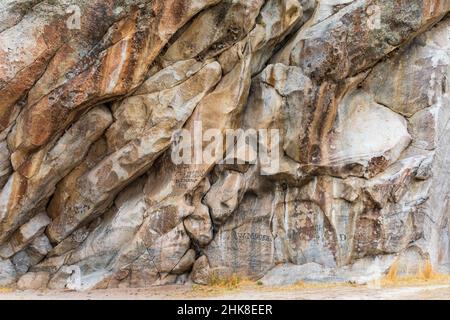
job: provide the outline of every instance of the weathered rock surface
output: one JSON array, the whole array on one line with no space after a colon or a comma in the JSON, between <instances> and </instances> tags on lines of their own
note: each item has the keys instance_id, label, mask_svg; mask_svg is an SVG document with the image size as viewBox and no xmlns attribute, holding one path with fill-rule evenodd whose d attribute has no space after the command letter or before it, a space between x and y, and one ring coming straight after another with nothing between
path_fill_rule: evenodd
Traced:
<instances>
[{"instance_id":1,"label":"weathered rock surface","mask_svg":"<svg viewBox=\"0 0 450 320\"><path fill-rule=\"evenodd\" d=\"M299 281L350 281L362 283L381 277L394 263L402 274L414 273L428 263L442 273L450 270L450 0L405 1L381 0L81 0L61 1L8 0L0 2L0 286L15 286L20 289L76 289L134 287L190 282L206 284L215 277L228 277L234 274L272 284L292 284ZM249 132L279 132L279 141L258 136L253 150L240 146L223 161L222 145L228 148L245 139ZM278 166L268 166L260 150L275 156ZM224 135L237 128L236 141L225 146ZM179 142L192 143L180 152ZM173 154L186 162L175 162Z\"/></svg>"},{"instance_id":2,"label":"weathered rock surface","mask_svg":"<svg viewBox=\"0 0 450 320\"><path fill-rule=\"evenodd\" d=\"M41 288L46 287L49 280L49 274L45 272L41 272L33 273L31 272L24 275L18 280L17 285L20 290L37 290Z\"/></svg>"}]
</instances>

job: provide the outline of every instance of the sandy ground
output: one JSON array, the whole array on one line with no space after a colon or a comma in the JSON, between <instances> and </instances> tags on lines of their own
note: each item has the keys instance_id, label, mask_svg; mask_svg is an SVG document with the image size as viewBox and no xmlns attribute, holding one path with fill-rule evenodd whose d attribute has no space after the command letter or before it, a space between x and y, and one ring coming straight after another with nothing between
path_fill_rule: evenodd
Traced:
<instances>
[{"instance_id":1,"label":"sandy ground","mask_svg":"<svg viewBox=\"0 0 450 320\"><path fill-rule=\"evenodd\" d=\"M330 299L355 300L378 299L388 300L397 299L441 299L450 300L450 283L441 285L426 285L384 288L373 288L365 286L332 286L311 288L246 286L236 289L203 288L187 286L170 286L141 289L120 289L98 290L86 292L60 291L15 291L1 290L0 295L0 300L59 300L63 299L74 300L160 300L173 299L177 300L192 299L222 299L239 300L245 299L256 300L275 300L279 299L286 300L307 300Z\"/></svg>"}]
</instances>

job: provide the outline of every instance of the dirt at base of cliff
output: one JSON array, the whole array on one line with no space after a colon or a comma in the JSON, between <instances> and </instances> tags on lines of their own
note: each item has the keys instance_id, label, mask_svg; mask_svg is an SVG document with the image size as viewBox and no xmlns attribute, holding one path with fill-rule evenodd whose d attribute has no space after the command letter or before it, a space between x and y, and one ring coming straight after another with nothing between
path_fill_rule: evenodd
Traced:
<instances>
[{"instance_id":1,"label":"dirt at base of cliff","mask_svg":"<svg viewBox=\"0 0 450 320\"><path fill-rule=\"evenodd\" d=\"M403 286L395 286L378 288L367 286L336 285L304 287L300 286L282 287L257 287L250 285L233 290L210 288L199 288L195 286L174 285L148 288L95 290L86 292L52 290L38 291L29 290L25 291L9 291L3 290L0 294L0 300L165 300L192 299L207 300L211 299L216 300L302 300L427 300L450 300L450 281L442 284L422 284Z\"/></svg>"}]
</instances>

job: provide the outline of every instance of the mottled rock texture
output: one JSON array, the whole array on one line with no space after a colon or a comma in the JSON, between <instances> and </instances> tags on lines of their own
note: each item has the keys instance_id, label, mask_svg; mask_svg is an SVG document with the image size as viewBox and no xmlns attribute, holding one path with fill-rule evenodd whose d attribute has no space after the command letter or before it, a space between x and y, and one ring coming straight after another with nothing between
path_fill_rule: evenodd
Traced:
<instances>
[{"instance_id":1,"label":"mottled rock texture","mask_svg":"<svg viewBox=\"0 0 450 320\"><path fill-rule=\"evenodd\" d=\"M439 272L450 272L450 15L450 0L1 0L0 13L0 286L15 286L20 289L59 288L81 289L148 286L192 282L206 284L213 278L238 275L272 284L289 284L300 280L323 281L363 281L382 275L395 263L403 273L413 273L429 262ZM208 128L224 134L228 129L278 129L280 166L274 170L265 170L259 161L221 164L219 154L209 163L177 164L172 161L174 133L183 128L195 134L199 120L204 133Z\"/></svg>"}]
</instances>

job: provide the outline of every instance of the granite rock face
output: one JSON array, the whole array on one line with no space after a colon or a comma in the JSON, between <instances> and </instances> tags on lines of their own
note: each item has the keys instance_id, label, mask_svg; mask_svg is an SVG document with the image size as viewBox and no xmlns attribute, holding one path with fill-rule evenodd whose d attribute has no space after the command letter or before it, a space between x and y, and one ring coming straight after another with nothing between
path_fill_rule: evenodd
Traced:
<instances>
[{"instance_id":1,"label":"granite rock face","mask_svg":"<svg viewBox=\"0 0 450 320\"><path fill-rule=\"evenodd\" d=\"M0 2L0 286L14 286L20 289L63 288L82 290L95 288L136 287L193 282L206 285L211 278L237 275L271 284L287 284L299 281L365 281L382 276L394 263L402 273L413 273L429 262L437 272L450 272L450 0L89 0L9 0ZM256 149L240 149L249 132L257 132ZM267 166L262 150L269 152L277 166ZM231 131L236 139L221 149ZM180 141L191 144L179 153ZM208 159L197 150L210 150ZM173 156L178 154L185 161L177 162ZM227 152L236 145L237 153Z\"/></svg>"}]
</instances>

